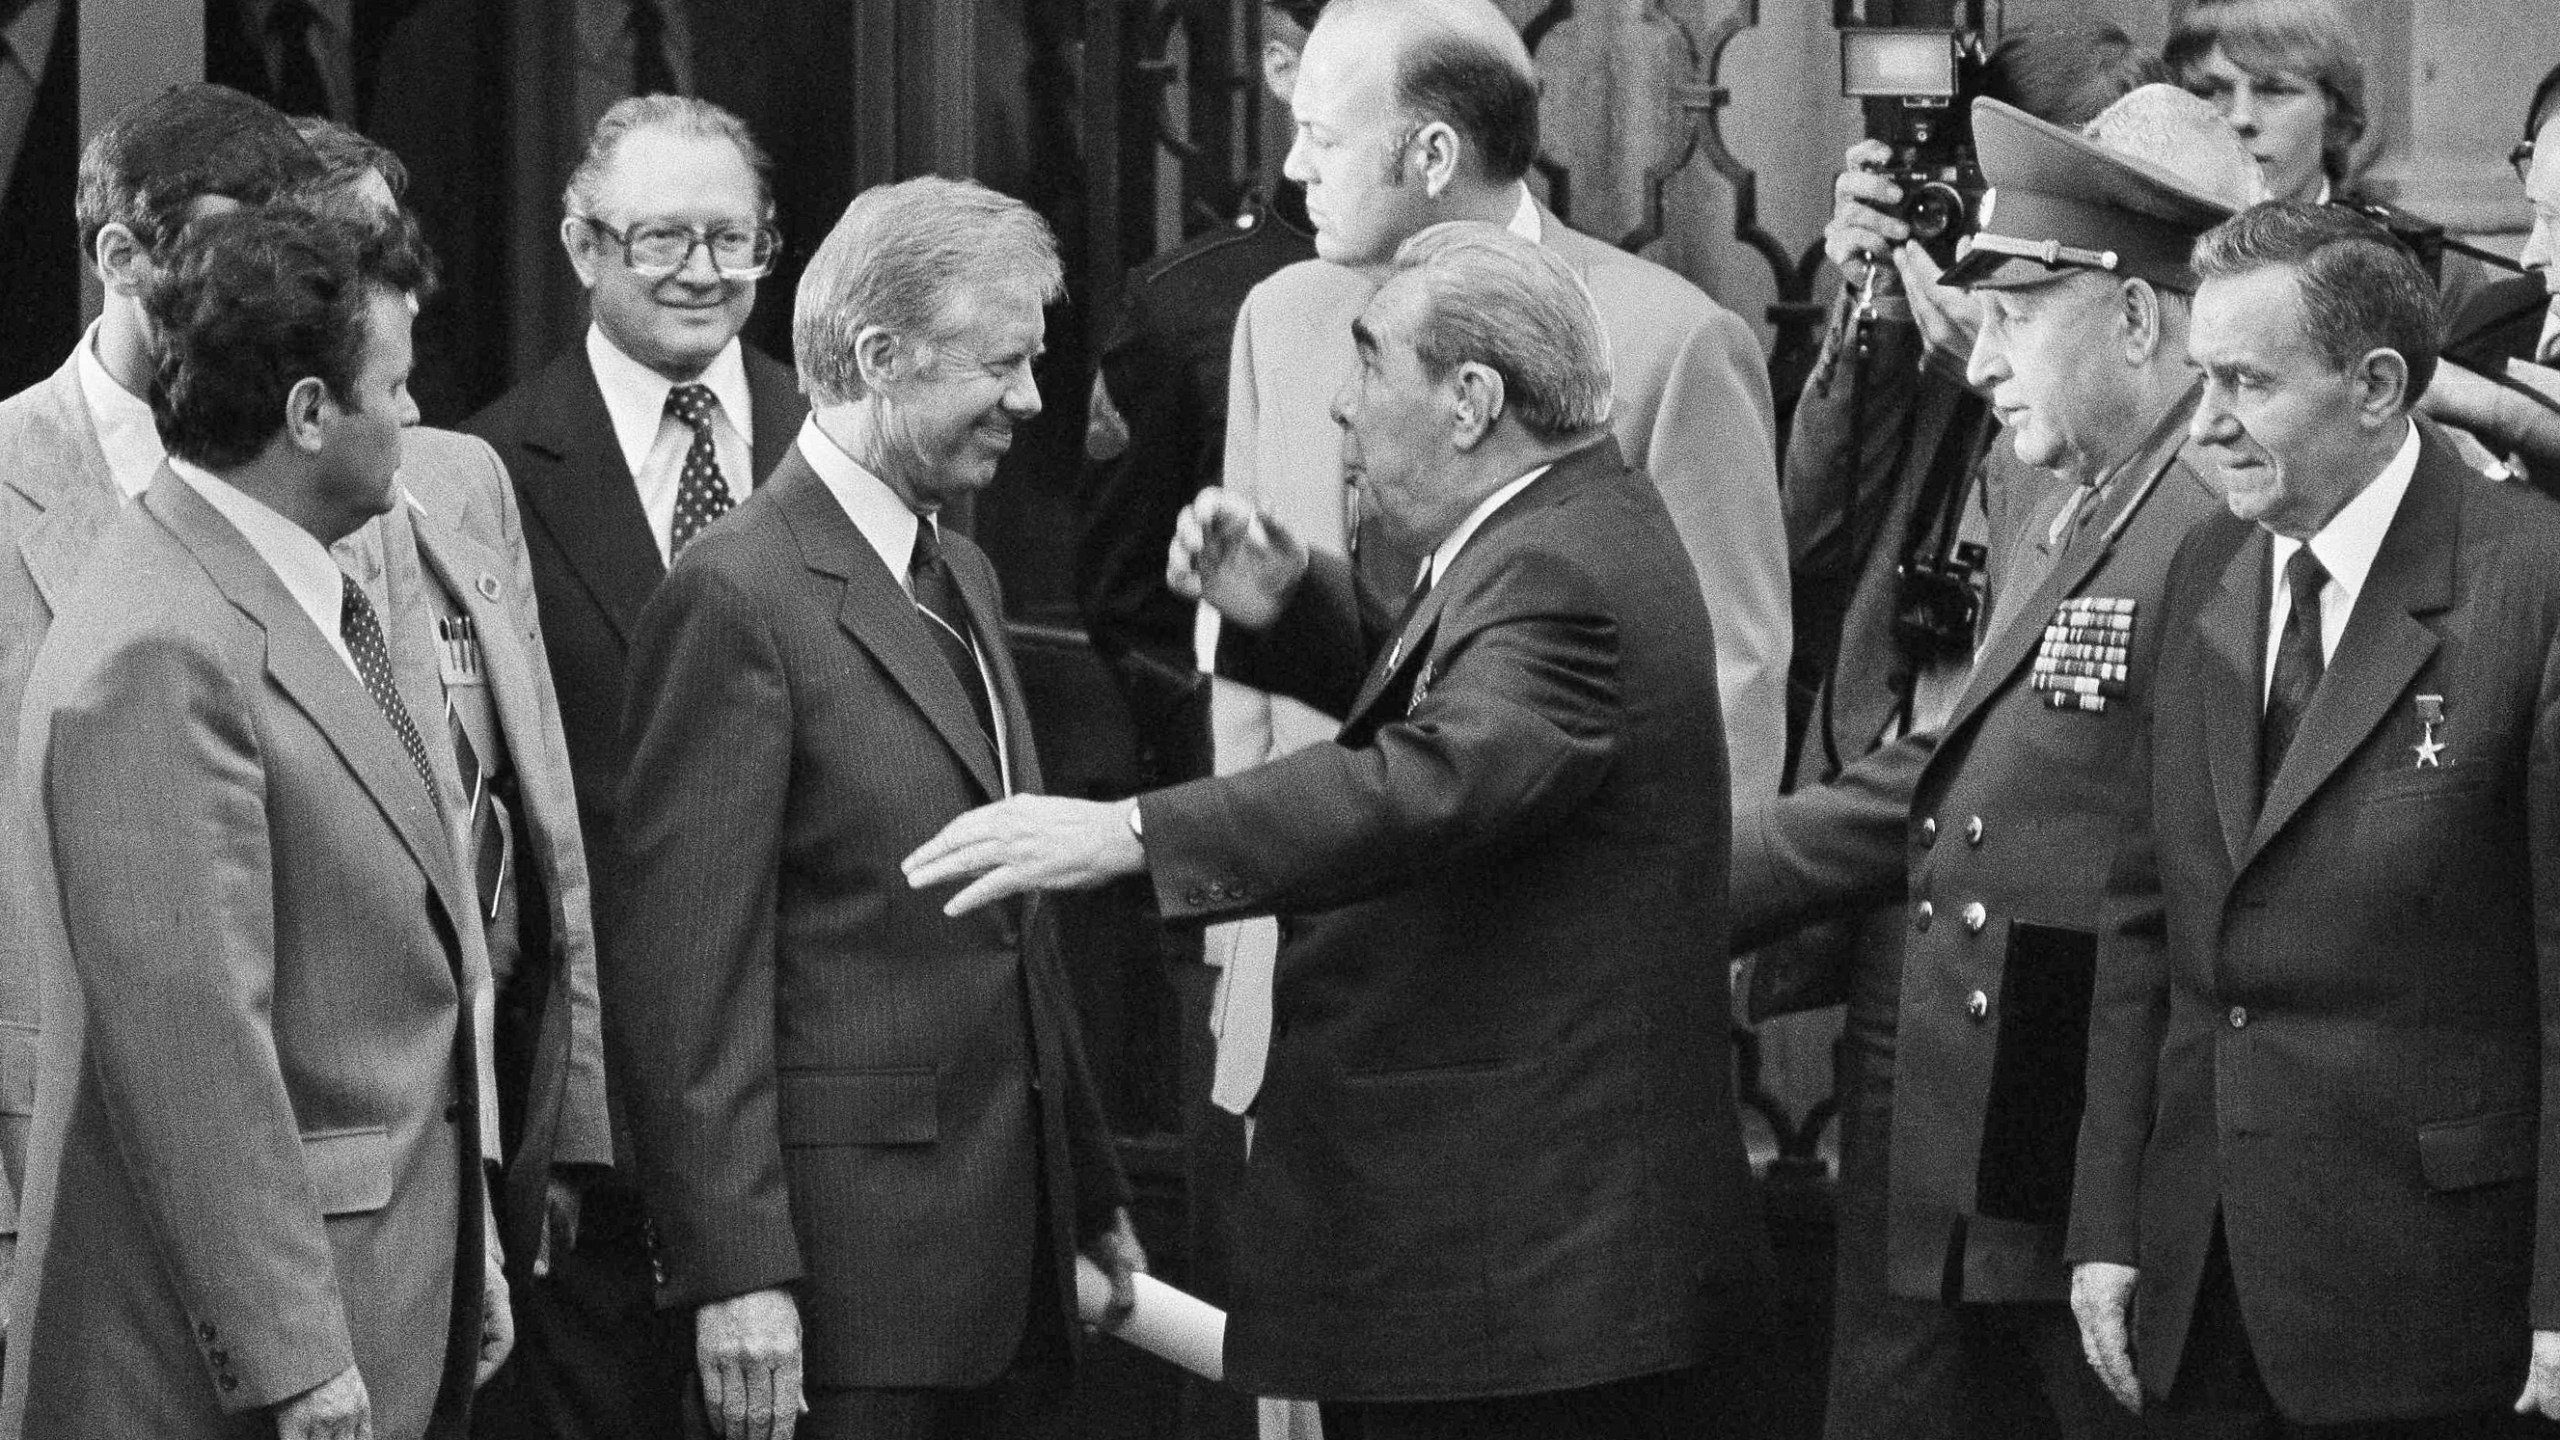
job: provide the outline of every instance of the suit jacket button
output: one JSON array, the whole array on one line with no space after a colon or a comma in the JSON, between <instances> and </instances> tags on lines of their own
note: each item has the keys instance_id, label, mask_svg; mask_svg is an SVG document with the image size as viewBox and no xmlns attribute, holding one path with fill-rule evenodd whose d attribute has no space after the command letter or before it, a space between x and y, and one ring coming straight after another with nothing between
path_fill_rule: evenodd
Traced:
<instances>
[{"instance_id":1,"label":"suit jacket button","mask_svg":"<svg viewBox=\"0 0 2560 1440\"><path fill-rule=\"evenodd\" d=\"M2229 1012L2229 1023L2233 1029L2245 1028L2248 1022L2248 1013L2245 1006L2232 1006Z\"/></svg>"},{"instance_id":2,"label":"suit jacket button","mask_svg":"<svg viewBox=\"0 0 2560 1440\"><path fill-rule=\"evenodd\" d=\"M1968 845L1978 846L1982 843L1984 834L1984 822L1979 815L1968 817L1964 833Z\"/></svg>"},{"instance_id":3,"label":"suit jacket button","mask_svg":"<svg viewBox=\"0 0 2560 1440\"><path fill-rule=\"evenodd\" d=\"M221 1388L226 1392L236 1391L239 1383L237 1377L229 1374L224 1374L219 1377Z\"/></svg>"},{"instance_id":4,"label":"suit jacket button","mask_svg":"<svg viewBox=\"0 0 2560 1440\"><path fill-rule=\"evenodd\" d=\"M209 1343L215 1339L218 1333L216 1327L209 1322L199 1322L198 1333L203 1341Z\"/></svg>"},{"instance_id":5,"label":"suit jacket button","mask_svg":"<svg viewBox=\"0 0 2560 1440\"><path fill-rule=\"evenodd\" d=\"M1962 912L1962 921L1969 933L1979 934L1987 925L1987 910L1979 901L1966 904Z\"/></svg>"},{"instance_id":6,"label":"suit jacket button","mask_svg":"<svg viewBox=\"0 0 2560 1440\"><path fill-rule=\"evenodd\" d=\"M1923 848L1933 847L1938 831L1938 825L1933 816L1922 820L1919 827L1919 841Z\"/></svg>"},{"instance_id":7,"label":"suit jacket button","mask_svg":"<svg viewBox=\"0 0 2560 1440\"><path fill-rule=\"evenodd\" d=\"M1184 897L1186 904L1196 907L1205 904L1209 898L1207 890L1203 887L1195 885L1186 890Z\"/></svg>"},{"instance_id":8,"label":"suit jacket button","mask_svg":"<svg viewBox=\"0 0 2560 1440\"><path fill-rule=\"evenodd\" d=\"M1969 994L1966 1001L1966 1012L1969 1018L1977 1022L1987 1019L1990 1005L1986 992L1976 989Z\"/></svg>"},{"instance_id":9,"label":"suit jacket button","mask_svg":"<svg viewBox=\"0 0 2560 1440\"><path fill-rule=\"evenodd\" d=\"M1934 918L1934 906L1930 901L1920 901L1915 910L1913 923L1915 930L1925 933L1929 930Z\"/></svg>"}]
</instances>

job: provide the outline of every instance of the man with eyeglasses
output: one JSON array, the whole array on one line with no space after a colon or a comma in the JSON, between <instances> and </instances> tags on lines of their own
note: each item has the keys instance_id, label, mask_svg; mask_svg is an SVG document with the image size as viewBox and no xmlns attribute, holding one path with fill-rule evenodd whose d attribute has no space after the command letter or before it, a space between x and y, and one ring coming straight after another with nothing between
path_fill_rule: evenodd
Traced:
<instances>
[{"instance_id":1,"label":"man with eyeglasses","mask_svg":"<svg viewBox=\"0 0 2560 1440\"><path fill-rule=\"evenodd\" d=\"M791 371L738 340L777 248L766 156L737 116L698 99L653 94L621 101L603 116L565 193L561 240L591 302L587 337L464 427L495 445L516 483L588 855L599 940L610 933L619 902L608 857L627 752L618 738L630 630L676 554L741 500L787 451L806 413ZM515 1433L565 1437L677 1437L683 1388L693 1369L691 1336L680 1318L655 1314L651 1257L614 1075L608 1073L616 1173L588 1189L575 1242L519 1294Z\"/></svg>"}]
</instances>

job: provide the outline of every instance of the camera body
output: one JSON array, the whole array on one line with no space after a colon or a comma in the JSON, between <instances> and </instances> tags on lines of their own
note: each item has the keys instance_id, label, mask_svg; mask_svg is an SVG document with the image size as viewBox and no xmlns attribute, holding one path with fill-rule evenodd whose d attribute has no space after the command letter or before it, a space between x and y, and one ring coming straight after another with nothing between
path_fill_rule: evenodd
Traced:
<instances>
[{"instance_id":1,"label":"camera body","mask_svg":"<svg viewBox=\"0 0 2560 1440\"><path fill-rule=\"evenodd\" d=\"M1942 557L1912 556L1899 567L1892 633L1903 653L1917 664L1930 665L1967 660L1972 654L1979 626L1982 593L1979 580L1987 566L1987 548L1977 542L1955 544L1952 554Z\"/></svg>"},{"instance_id":2,"label":"camera body","mask_svg":"<svg viewBox=\"0 0 2560 1440\"><path fill-rule=\"evenodd\" d=\"M1883 173L1904 193L1896 214L1910 226L1912 238L1943 267L1952 264L1959 239L1977 229L1986 183L1974 155L1968 106L1978 89L1990 38L1981 24L1935 27L1871 26L1844 15L1840 20L1842 95L1862 101L1867 136L1888 145L1893 155Z\"/></svg>"}]
</instances>

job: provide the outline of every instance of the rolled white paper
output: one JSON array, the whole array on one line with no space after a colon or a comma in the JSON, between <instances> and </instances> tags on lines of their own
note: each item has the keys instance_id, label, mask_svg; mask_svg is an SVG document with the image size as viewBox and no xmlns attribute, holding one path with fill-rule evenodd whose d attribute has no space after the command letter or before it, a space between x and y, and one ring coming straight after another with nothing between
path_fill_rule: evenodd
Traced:
<instances>
[{"instance_id":1,"label":"rolled white paper","mask_svg":"<svg viewBox=\"0 0 2560 1440\"><path fill-rule=\"evenodd\" d=\"M1223 1380L1223 1342L1226 1319L1224 1311L1142 1272L1134 1275L1135 1303L1130 1316L1117 1327L1102 1326L1101 1317L1111 1297L1108 1277L1090 1258L1077 1257L1077 1295L1080 1318L1130 1344L1214 1382Z\"/></svg>"}]
</instances>

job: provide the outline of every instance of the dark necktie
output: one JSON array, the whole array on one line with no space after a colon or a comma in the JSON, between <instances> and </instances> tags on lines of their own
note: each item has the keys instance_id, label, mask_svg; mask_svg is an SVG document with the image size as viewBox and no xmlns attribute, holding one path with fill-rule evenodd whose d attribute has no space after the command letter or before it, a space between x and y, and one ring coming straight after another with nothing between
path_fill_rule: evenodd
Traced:
<instances>
[{"instance_id":1,"label":"dark necktie","mask_svg":"<svg viewBox=\"0 0 2560 1440\"><path fill-rule=\"evenodd\" d=\"M967 604L942 553L935 521L920 519L909 564L913 599L944 659L968 697L977 720L992 748L996 744L995 714L976 655Z\"/></svg>"},{"instance_id":2,"label":"dark necktie","mask_svg":"<svg viewBox=\"0 0 2560 1440\"><path fill-rule=\"evenodd\" d=\"M713 436L713 420L720 406L715 394L704 384L674 386L667 395L666 410L694 432L683 462L671 532L670 556L679 551L704 528L733 508L734 500L719 467Z\"/></svg>"},{"instance_id":3,"label":"dark necktie","mask_svg":"<svg viewBox=\"0 0 2560 1440\"><path fill-rule=\"evenodd\" d=\"M353 578L342 575L341 635L363 684L392 727L415 766L431 799L437 788L422 737L398 693L386 642L375 610Z\"/></svg>"},{"instance_id":4,"label":"dark necktie","mask_svg":"<svg viewBox=\"0 0 2560 1440\"><path fill-rule=\"evenodd\" d=\"M2261 730L2260 797L2271 787L2323 675L2321 591L2330 577L2306 544L2289 559L2284 576L2291 595L2290 610L2276 653Z\"/></svg>"},{"instance_id":5,"label":"dark necktie","mask_svg":"<svg viewBox=\"0 0 2560 1440\"><path fill-rule=\"evenodd\" d=\"M1430 565L1426 562L1391 633L1391 642L1386 661L1386 668L1391 671L1401 661L1405 632L1422 608L1433 588L1433 580Z\"/></svg>"},{"instance_id":6,"label":"dark necktie","mask_svg":"<svg viewBox=\"0 0 2560 1440\"><path fill-rule=\"evenodd\" d=\"M275 0L267 19L268 40L276 56L273 102L285 114L328 117L332 114L326 85L312 45L318 19L304 0Z\"/></svg>"}]
</instances>

